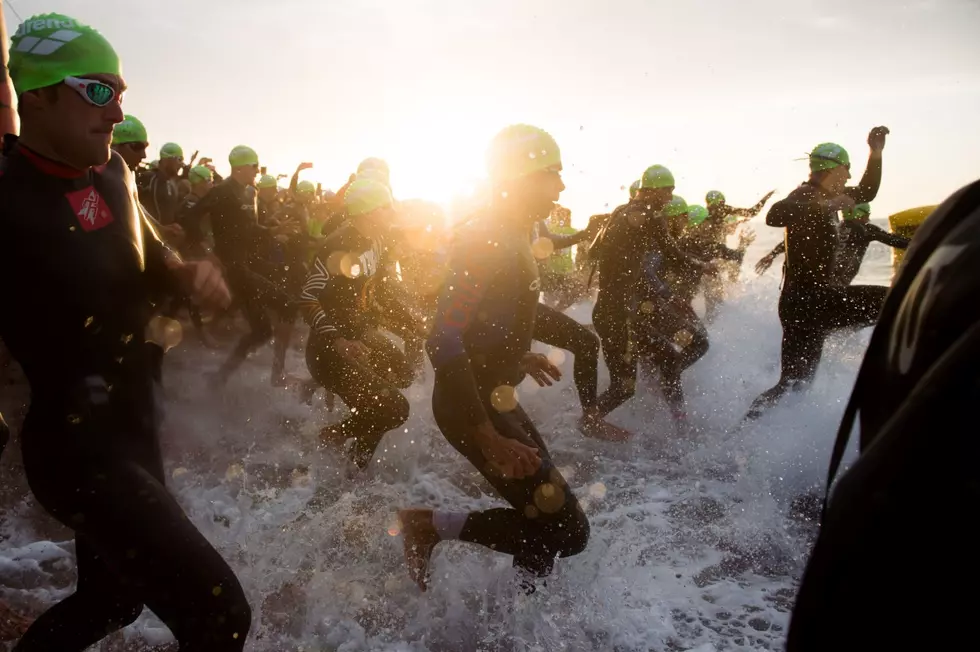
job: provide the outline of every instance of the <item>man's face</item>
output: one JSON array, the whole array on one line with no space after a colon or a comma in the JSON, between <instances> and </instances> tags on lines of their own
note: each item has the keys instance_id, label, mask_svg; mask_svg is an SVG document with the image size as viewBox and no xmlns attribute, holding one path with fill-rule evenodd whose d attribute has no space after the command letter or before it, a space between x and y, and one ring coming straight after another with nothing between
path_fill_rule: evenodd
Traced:
<instances>
[{"instance_id":1,"label":"man's face","mask_svg":"<svg viewBox=\"0 0 980 652\"><path fill-rule=\"evenodd\" d=\"M99 80L111 86L116 90L116 98L101 108L88 102L77 92L64 83L26 95L32 96L26 99L30 106L23 120L34 124L38 127L29 129L38 134L64 162L78 169L84 169L105 164L109 161L113 127L125 119L120 103L122 94L126 87L121 77L112 74L84 75L84 79Z\"/></svg>"},{"instance_id":2,"label":"man's face","mask_svg":"<svg viewBox=\"0 0 980 652\"><path fill-rule=\"evenodd\" d=\"M168 177L176 177L180 170L183 165L183 160L179 157L168 157L166 158L162 158L159 162L159 169Z\"/></svg>"},{"instance_id":3,"label":"man's face","mask_svg":"<svg viewBox=\"0 0 980 652\"><path fill-rule=\"evenodd\" d=\"M517 202L526 209L529 223L533 223L546 218L554 211L556 203L565 187L561 177L561 170L559 166L558 168L540 171L517 180L512 185L513 200Z\"/></svg>"},{"instance_id":4,"label":"man's face","mask_svg":"<svg viewBox=\"0 0 980 652\"><path fill-rule=\"evenodd\" d=\"M849 166L840 165L828 171L823 186L831 193L835 195L841 194L846 186L847 182L851 177Z\"/></svg>"},{"instance_id":5,"label":"man's face","mask_svg":"<svg viewBox=\"0 0 980 652\"><path fill-rule=\"evenodd\" d=\"M131 142L112 146L114 150L119 153L127 165L131 169L135 169L146 159L146 153L147 143Z\"/></svg>"},{"instance_id":6,"label":"man's face","mask_svg":"<svg viewBox=\"0 0 980 652\"><path fill-rule=\"evenodd\" d=\"M278 191L277 187L267 187L265 188L260 188L258 191L258 197L264 202L269 203L275 201Z\"/></svg>"}]
</instances>

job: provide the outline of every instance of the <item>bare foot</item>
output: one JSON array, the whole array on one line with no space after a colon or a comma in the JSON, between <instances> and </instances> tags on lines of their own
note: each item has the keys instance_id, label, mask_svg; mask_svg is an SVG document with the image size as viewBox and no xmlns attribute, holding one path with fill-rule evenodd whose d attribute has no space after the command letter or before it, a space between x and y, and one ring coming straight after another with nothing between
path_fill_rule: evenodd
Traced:
<instances>
[{"instance_id":1,"label":"bare foot","mask_svg":"<svg viewBox=\"0 0 980 652\"><path fill-rule=\"evenodd\" d=\"M579 423L580 431L588 437L606 441L621 442L627 441L632 437L632 433L624 429L609 423L597 417L583 416Z\"/></svg>"},{"instance_id":2,"label":"bare foot","mask_svg":"<svg viewBox=\"0 0 980 652\"><path fill-rule=\"evenodd\" d=\"M427 585L430 559L434 548L439 541L439 536L432 522L432 511L423 509L409 509L399 511L399 520L403 538L406 563L408 567L409 574L423 592L427 590Z\"/></svg>"},{"instance_id":3,"label":"bare foot","mask_svg":"<svg viewBox=\"0 0 980 652\"><path fill-rule=\"evenodd\" d=\"M0 601L0 641L9 641L16 640L22 637L31 624L31 620L13 610L11 607L4 602Z\"/></svg>"}]
</instances>

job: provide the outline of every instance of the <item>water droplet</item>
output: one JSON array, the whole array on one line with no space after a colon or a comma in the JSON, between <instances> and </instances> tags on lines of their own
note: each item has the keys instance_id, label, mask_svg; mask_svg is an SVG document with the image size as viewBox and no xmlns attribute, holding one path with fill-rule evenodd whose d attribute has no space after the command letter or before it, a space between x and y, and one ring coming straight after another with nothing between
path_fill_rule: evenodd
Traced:
<instances>
[{"instance_id":1,"label":"water droplet","mask_svg":"<svg viewBox=\"0 0 980 652\"><path fill-rule=\"evenodd\" d=\"M642 313L648 314L653 313L654 309L654 304L649 301L645 301L640 304L639 308Z\"/></svg>"},{"instance_id":2,"label":"water droplet","mask_svg":"<svg viewBox=\"0 0 980 652\"><path fill-rule=\"evenodd\" d=\"M508 385L500 385L491 392L491 405L499 412L509 412L514 410L518 404L518 396L515 388Z\"/></svg>"},{"instance_id":3,"label":"water droplet","mask_svg":"<svg viewBox=\"0 0 980 652\"><path fill-rule=\"evenodd\" d=\"M212 595L216 597L219 596L222 592L222 588L219 586L214 586L212 590Z\"/></svg>"},{"instance_id":4,"label":"water droplet","mask_svg":"<svg viewBox=\"0 0 980 652\"><path fill-rule=\"evenodd\" d=\"M244 471L243 467L239 464L236 463L229 466L227 470L225 475L225 479L229 481L236 479L244 475Z\"/></svg>"},{"instance_id":5,"label":"water droplet","mask_svg":"<svg viewBox=\"0 0 980 652\"><path fill-rule=\"evenodd\" d=\"M146 341L154 343L167 351L181 343L182 339L182 328L181 323L173 319L170 319L161 315L157 315L151 319L146 328Z\"/></svg>"},{"instance_id":6,"label":"water droplet","mask_svg":"<svg viewBox=\"0 0 980 652\"><path fill-rule=\"evenodd\" d=\"M564 490L549 482L540 485L535 489L533 498L535 506L542 512L548 514L552 514L561 510L565 503L566 499Z\"/></svg>"},{"instance_id":7,"label":"water droplet","mask_svg":"<svg viewBox=\"0 0 980 652\"><path fill-rule=\"evenodd\" d=\"M94 316L90 316L88 317L87 317L84 323L84 327L86 328L90 327L93 323L94 321Z\"/></svg>"},{"instance_id":8,"label":"water droplet","mask_svg":"<svg viewBox=\"0 0 980 652\"><path fill-rule=\"evenodd\" d=\"M565 362L566 356L565 352L562 350L557 348L553 348L547 353L547 358L551 364L557 366L561 366Z\"/></svg>"},{"instance_id":9,"label":"water droplet","mask_svg":"<svg viewBox=\"0 0 980 652\"><path fill-rule=\"evenodd\" d=\"M75 414L70 414L67 418L68 422L73 425L78 425L82 420L82 416Z\"/></svg>"},{"instance_id":10,"label":"water droplet","mask_svg":"<svg viewBox=\"0 0 980 652\"><path fill-rule=\"evenodd\" d=\"M531 244L532 253L536 259L541 260L548 258L554 251L554 243L550 238L544 237L539 237Z\"/></svg>"},{"instance_id":11,"label":"water droplet","mask_svg":"<svg viewBox=\"0 0 980 652\"><path fill-rule=\"evenodd\" d=\"M188 469L181 467L177 467L172 473L172 478L176 479L177 478L188 473Z\"/></svg>"},{"instance_id":12,"label":"water droplet","mask_svg":"<svg viewBox=\"0 0 980 652\"><path fill-rule=\"evenodd\" d=\"M675 333L673 339L674 343L683 348L689 346L693 340L693 335L689 332L685 330L682 330Z\"/></svg>"},{"instance_id":13,"label":"water droplet","mask_svg":"<svg viewBox=\"0 0 980 652\"><path fill-rule=\"evenodd\" d=\"M589 495L595 499L602 500L606 496L607 490L606 486L602 482L598 482L593 484L589 488Z\"/></svg>"}]
</instances>

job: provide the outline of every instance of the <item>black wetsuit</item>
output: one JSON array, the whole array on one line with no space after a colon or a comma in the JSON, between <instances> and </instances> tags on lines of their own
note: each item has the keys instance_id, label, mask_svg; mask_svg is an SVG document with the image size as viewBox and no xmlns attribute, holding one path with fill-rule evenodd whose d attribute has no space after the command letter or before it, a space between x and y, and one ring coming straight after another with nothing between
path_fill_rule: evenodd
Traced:
<instances>
[{"instance_id":1,"label":"black wetsuit","mask_svg":"<svg viewBox=\"0 0 980 652\"><path fill-rule=\"evenodd\" d=\"M233 178L227 178L189 211L189 219L199 219L205 214L209 215L214 241L214 251L225 267L229 285L250 326L250 332L243 337L222 369L227 374L241 363L248 351L267 342L274 334L268 314L270 310L278 314L288 314L292 298L273 282L251 268L254 255L271 237L258 223L255 194Z\"/></svg>"},{"instance_id":2,"label":"black wetsuit","mask_svg":"<svg viewBox=\"0 0 980 652\"><path fill-rule=\"evenodd\" d=\"M598 399L599 415L608 414L630 399L635 393L638 357L650 358L665 374L663 385L666 398L674 409L678 409L679 373L691 363L673 347L672 334L687 327L688 321L673 305L669 288L663 280L665 265L678 266L692 264L689 255L681 249L669 233L667 222L663 216L647 209L645 203L633 201L616 209L606 228L597 252L599 267L599 294L593 313L593 322L601 340L603 353L610 376L610 386ZM691 349L692 354L702 346Z\"/></svg>"},{"instance_id":3,"label":"black wetsuit","mask_svg":"<svg viewBox=\"0 0 980 652\"><path fill-rule=\"evenodd\" d=\"M414 373L400 350L385 336L377 331L378 311L383 312L386 323L398 322L406 328L414 328L414 318L394 299L386 273L387 259L384 242L363 236L353 225L348 224L328 238L318 250L300 298L300 309L311 330L306 353L307 366L314 380L331 392L340 396L353 414L330 430L339 441L354 437L353 461L360 467L366 466L385 433L403 424L409 416L409 403L398 389L410 386ZM337 338L361 341L372 350L367 360L353 360L339 354L333 346Z\"/></svg>"},{"instance_id":4,"label":"black wetsuit","mask_svg":"<svg viewBox=\"0 0 980 652\"><path fill-rule=\"evenodd\" d=\"M571 352L574 356L573 377L583 411L589 411L595 408L597 401L598 358L600 346L598 337L583 325L567 315L544 304L538 305L533 339L551 346ZM554 251L558 251L578 244L586 240L589 234L584 230L574 234L566 235L551 234L542 220L537 226L536 232L532 236L548 237L552 242Z\"/></svg>"},{"instance_id":5,"label":"black wetsuit","mask_svg":"<svg viewBox=\"0 0 980 652\"><path fill-rule=\"evenodd\" d=\"M859 272L870 243L874 241L880 242L894 248L905 249L909 244L909 239L886 231L875 225L854 219L845 219L840 226L840 240L837 253L837 265L835 277L837 284L846 286L851 284Z\"/></svg>"},{"instance_id":6,"label":"black wetsuit","mask_svg":"<svg viewBox=\"0 0 980 652\"><path fill-rule=\"evenodd\" d=\"M975 644L976 601L969 592L980 580L974 517L980 497L976 463L980 456L976 411L980 396L980 232L980 182L975 182L948 198L917 231L873 333L838 435L831 467L832 477L844 451L855 419L859 415L860 456L835 486L797 596L786 644L789 652L890 650L971 649Z\"/></svg>"},{"instance_id":7,"label":"black wetsuit","mask_svg":"<svg viewBox=\"0 0 980 652\"><path fill-rule=\"evenodd\" d=\"M524 227L491 224L487 214L459 231L450 255L450 272L440 299L436 319L426 347L436 373L432 401L434 418L445 437L491 484L511 506L470 513L459 538L514 556L514 564L539 577L550 573L556 556L570 556L581 552L588 542L589 525L580 505L550 457L543 440L520 405L495 408L490 396L500 386L515 387L521 380L520 361L530 349L539 297L539 276ZM507 480L494 473L473 437L473 428L489 420L501 435L537 448L542 462L536 474L519 480Z\"/></svg>"},{"instance_id":8,"label":"black wetsuit","mask_svg":"<svg viewBox=\"0 0 980 652\"><path fill-rule=\"evenodd\" d=\"M145 209L162 225L168 225L174 222L177 210L180 203L177 187L177 179L167 179L159 169L148 178L146 186L139 191L140 199Z\"/></svg>"},{"instance_id":9,"label":"black wetsuit","mask_svg":"<svg viewBox=\"0 0 980 652\"><path fill-rule=\"evenodd\" d=\"M2 414L0 414L0 457L9 441L10 435L10 431L9 427L5 421Z\"/></svg>"},{"instance_id":10,"label":"black wetsuit","mask_svg":"<svg viewBox=\"0 0 980 652\"><path fill-rule=\"evenodd\" d=\"M289 297L298 297L309 274L307 262L311 241L308 226L309 218L307 206L299 201L290 201L285 204L276 215L282 220L290 219L299 223L298 233L290 234L285 243L270 239L273 244L271 249L272 267L269 278L279 285ZM282 321L290 323L295 320L297 304L293 303L288 311L280 315Z\"/></svg>"},{"instance_id":11,"label":"black wetsuit","mask_svg":"<svg viewBox=\"0 0 980 652\"><path fill-rule=\"evenodd\" d=\"M712 241L696 227L693 232L687 232L678 239L680 246L692 256L702 260L712 260L718 259L741 263L745 252L732 249L723 244ZM668 270L666 280L677 300L685 304L689 304L695 296L704 276L703 268L688 266L678 266Z\"/></svg>"},{"instance_id":12,"label":"black wetsuit","mask_svg":"<svg viewBox=\"0 0 980 652\"><path fill-rule=\"evenodd\" d=\"M839 240L837 211L828 209L818 202L832 198L819 187L807 182L773 205L767 216L767 225L786 229L786 259L784 267L784 281L778 308L783 329L781 357L781 376L778 383L755 399L747 415L748 419L756 418L788 391L800 383L812 380L821 357L826 337L836 329L869 326L875 323L888 288L883 286L840 286L836 284L835 275ZM859 186L845 188L844 192L857 203L871 202L875 197L880 185L882 166L880 157L871 157Z\"/></svg>"},{"instance_id":13,"label":"black wetsuit","mask_svg":"<svg viewBox=\"0 0 980 652\"><path fill-rule=\"evenodd\" d=\"M156 429L162 416L154 394L152 345L146 343L144 332L152 313L151 296L174 289L165 266L166 251L140 216L130 172L116 153L105 167L80 173L55 164L17 146L4 161L0 185L0 300L4 307L0 336L31 384L31 404L21 433L24 466L33 495L50 514L74 531L78 578L76 592L38 617L16 648L17 652L83 649L136 619L145 604L165 622L185 650L242 650L250 624L250 610L233 571L185 515L166 488Z\"/></svg>"}]
</instances>

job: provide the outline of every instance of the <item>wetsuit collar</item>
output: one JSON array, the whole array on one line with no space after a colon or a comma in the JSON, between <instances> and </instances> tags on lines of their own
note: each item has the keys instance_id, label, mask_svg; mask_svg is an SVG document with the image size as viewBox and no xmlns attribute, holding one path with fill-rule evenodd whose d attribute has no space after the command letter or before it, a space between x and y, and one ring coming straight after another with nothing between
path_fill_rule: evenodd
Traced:
<instances>
[{"instance_id":1,"label":"wetsuit collar","mask_svg":"<svg viewBox=\"0 0 980 652\"><path fill-rule=\"evenodd\" d=\"M65 179L76 179L85 176L89 170L80 170L58 162L53 161L38 154L22 144L18 143L17 150L40 171L45 174Z\"/></svg>"}]
</instances>

